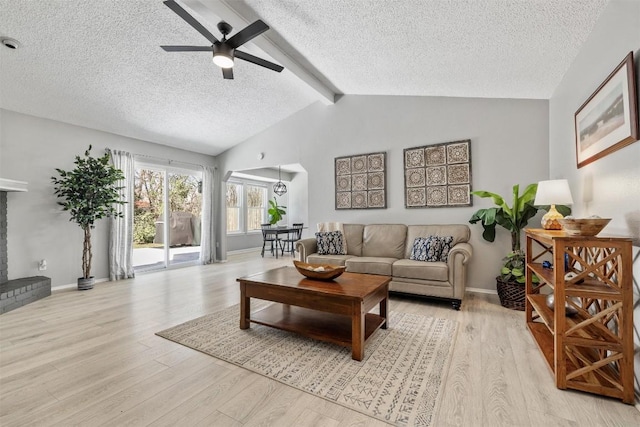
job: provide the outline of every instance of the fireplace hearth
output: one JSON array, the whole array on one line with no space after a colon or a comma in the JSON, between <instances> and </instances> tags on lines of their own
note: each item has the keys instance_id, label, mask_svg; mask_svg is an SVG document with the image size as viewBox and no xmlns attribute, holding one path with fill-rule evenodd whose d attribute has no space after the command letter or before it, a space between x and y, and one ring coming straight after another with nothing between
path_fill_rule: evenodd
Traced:
<instances>
[{"instance_id":1,"label":"fireplace hearth","mask_svg":"<svg viewBox=\"0 0 640 427\"><path fill-rule=\"evenodd\" d=\"M51 295L51 279L43 276L39 276L8 280L8 255L7 192L0 188L0 314L2 314L43 298Z\"/></svg>"}]
</instances>

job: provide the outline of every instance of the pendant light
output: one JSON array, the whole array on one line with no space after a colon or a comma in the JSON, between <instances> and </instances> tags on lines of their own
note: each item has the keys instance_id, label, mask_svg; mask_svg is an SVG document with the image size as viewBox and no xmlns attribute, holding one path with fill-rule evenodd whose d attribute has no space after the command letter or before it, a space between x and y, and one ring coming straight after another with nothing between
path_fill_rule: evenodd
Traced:
<instances>
[{"instance_id":1,"label":"pendant light","mask_svg":"<svg viewBox=\"0 0 640 427\"><path fill-rule=\"evenodd\" d=\"M281 176L280 165L278 169L279 171L279 181L275 184L274 185L273 190L276 195L281 196L287 192L287 190L286 186L281 180Z\"/></svg>"}]
</instances>

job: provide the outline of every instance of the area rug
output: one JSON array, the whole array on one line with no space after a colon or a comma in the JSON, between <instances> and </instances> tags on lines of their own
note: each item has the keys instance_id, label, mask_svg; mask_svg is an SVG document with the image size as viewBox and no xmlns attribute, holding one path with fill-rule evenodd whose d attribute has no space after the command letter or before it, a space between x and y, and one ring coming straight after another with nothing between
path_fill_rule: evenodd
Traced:
<instances>
[{"instance_id":1,"label":"area rug","mask_svg":"<svg viewBox=\"0 0 640 427\"><path fill-rule=\"evenodd\" d=\"M396 426L429 426L433 422L449 365L458 322L448 320L392 311L389 316L389 329L376 331L365 343L365 358L360 362L351 359L351 349L306 338L299 335L252 323L250 329L239 330L239 305L227 309L198 318L157 333L157 335L291 386ZM252 301L252 310L263 307L265 303Z\"/></svg>"}]
</instances>

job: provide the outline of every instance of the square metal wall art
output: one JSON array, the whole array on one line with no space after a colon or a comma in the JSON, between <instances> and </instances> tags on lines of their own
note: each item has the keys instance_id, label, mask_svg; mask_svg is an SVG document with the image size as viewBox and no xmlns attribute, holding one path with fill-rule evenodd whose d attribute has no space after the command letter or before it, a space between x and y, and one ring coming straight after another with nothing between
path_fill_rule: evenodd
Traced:
<instances>
[{"instance_id":1,"label":"square metal wall art","mask_svg":"<svg viewBox=\"0 0 640 427\"><path fill-rule=\"evenodd\" d=\"M380 152L335 158L335 209L386 209L386 152Z\"/></svg>"},{"instance_id":2,"label":"square metal wall art","mask_svg":"<svg viewBox=\"0 0 640 427\"><path fill-rule=\"evenodd\" d=\"M448 207L472 206L471 189L471 140L462 140L438 144L404 149L405 208Z\"/></svg>"}]
</instances>

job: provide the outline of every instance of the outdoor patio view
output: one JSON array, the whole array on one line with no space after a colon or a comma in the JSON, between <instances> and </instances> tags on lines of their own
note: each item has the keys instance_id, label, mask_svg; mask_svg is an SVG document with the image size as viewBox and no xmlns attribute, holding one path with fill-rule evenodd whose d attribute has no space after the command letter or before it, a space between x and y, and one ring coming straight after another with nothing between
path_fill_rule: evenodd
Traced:
<instances>
[{"instance_id":1,"label":"outdoor patio view","mask_svg":"<svg viewBox=\"0 0 640 427\"><path fill-rule=\"evenodd\" d=\"M200 250L201 215L202 199L200 178L191 172L184 173L174 173L158 169L136 169L134 188L134 246L133 256L135 270L147 270L166 267L168 265L195 261L199 258ZM165 205L168 201L169 222L165 222ZM165 192L167 186L169 191Z\"/></svg>"}]
</instances>

